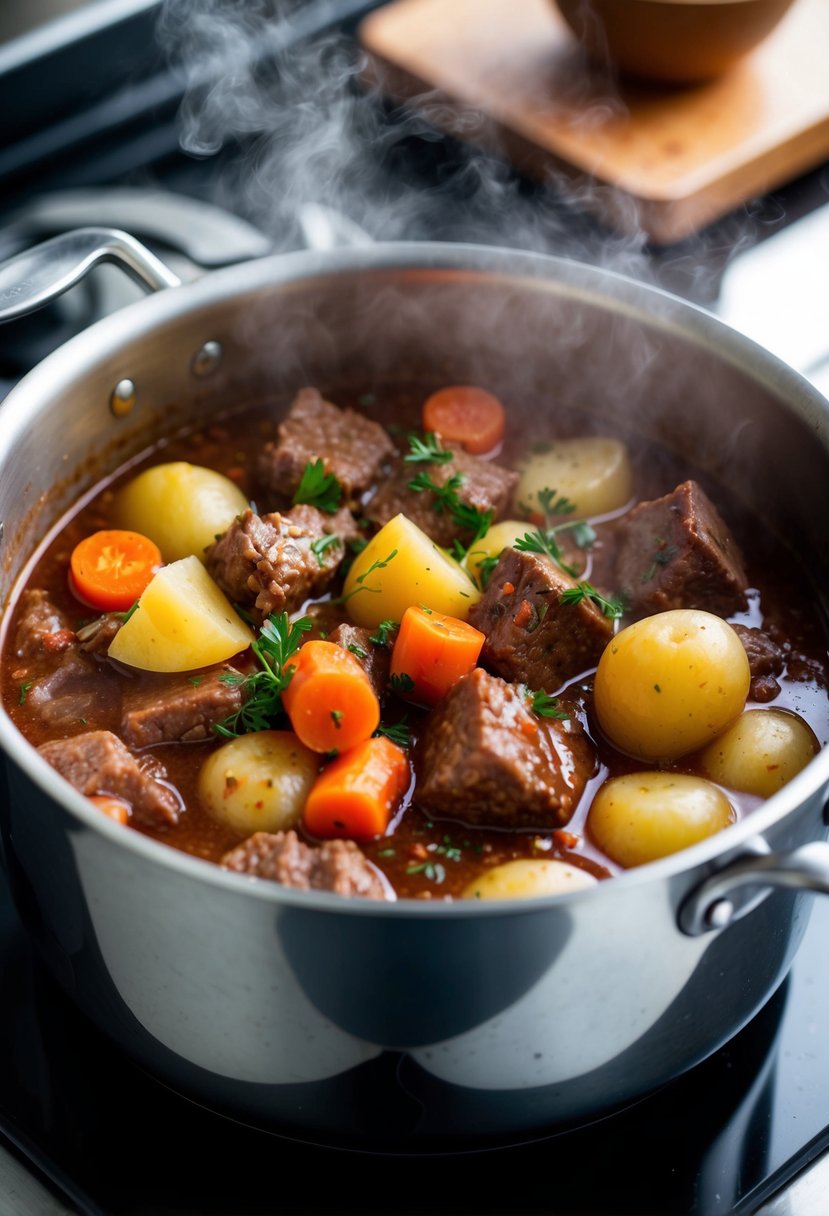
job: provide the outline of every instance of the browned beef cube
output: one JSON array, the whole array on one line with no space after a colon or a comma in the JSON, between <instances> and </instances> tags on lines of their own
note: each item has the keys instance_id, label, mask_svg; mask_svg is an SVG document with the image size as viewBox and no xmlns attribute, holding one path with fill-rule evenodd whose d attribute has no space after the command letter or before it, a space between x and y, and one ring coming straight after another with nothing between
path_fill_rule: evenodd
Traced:
<instances>
[{"instance_id":1,"label":"browned beef cube","mask_svg":"<svg viewBox=\"0 0 829 1216\"><path fill-rule=\"evenodd\" d=\"M518 473L467 453L457 445L447 444L446 449L453 451L453 461L442 464L397 462L389 478L384 481L365 509L365 516L381 526L401 512L440 545L449 548L454 540L468 541L475 530L458 522L431 490L413 490L409 484L424 472L436 485L443 486L453 477L463 478L456 491L461 503L484 513L492 510L494 522L504 516L518 478Z\"/></svg>"},{"instance_id":2,"label":"browned beef cube","mask_svg":"<svg viewBox=\"0 0 829 1216\"><path fill-rule=\"evenodd\" d=\"M751 677L750 694L751 699L762 702L771 701L780 691L780 685L775 677L783 672L785 661L784 651L762 630L735 624L734 628L740 638L748 658Z\"/></svg>"},{"instance_id":3,"label":"browned beef cube","mask_svg":"<svg viewBox=\"0 0 829 1216\"><path fill-rule=\"evenodd\" d=\"M371 630L346 623L342 623L328 634L328 640L349 651L356 657L368 676L378 698L382 698L388 687L391 657L390 650L385 646L379 646L369 640L373 634Z\"/></svg>"},{"instance_id":4,"label":"browned beef cube","mask_svg":"<svg viewBox=\"0 0 829 1216\"><path fill-rule=\"evenodd\" d=\"M259 458L258 471L264 485L274 493L289 498L295 493L307 464L322 459L327 473L333 474L342 486L346 499L368 488L382 462L392 455L394 449L387 432L377 423L350 409L342 409L324 400L317 389L308 387L301 390L293 401L289 413L278 428L278 442L266 444Z\"/></svg>"},{"instance_id":5,"label":"browned beef cube","mask_svg":"<svg viewBox=\"0 0 829 1216\"><path fill-rule=\"evenodd\" d=\"M120 691L116 674L111 668L103 666L74 647L59 655L55 667L31 683L25 699L26 707L37 715L41 723L52 731L59 730L64 733L76 731L90 719L97 725L117 725L120 708Z\"/></svg>"},{"instance_id":6,"label":"browned beef cube","mask_svg":"<svg viewBox=\"0 0 829 1216\"><path fill-rule=\"evenodd\" d=\"M46 591L38 589L31 589L23 592L20 598L21 612L17 623L14 640L14 652L17 657L30 657L45 650L55 652L65 649L74 642L76 636L67 617L51 602Z\"/></svg>"},{"instance_id":7,"label":"browned beef cube","mask_svg":"<svg viewBox=\"0 0 829 1216\"><path fill-rule=\"evenodd\" d=\"M124 613L110 612L96 618L78 630L77 637L82 650L92 654L105 656L111 644L124 622Z\"/></svg>"},{"instance_id":8,"label":"browned beef cube","mask_svg":"<svg viewBox=\"0 0 829 1216\"><path fill-rule=\"evenodd\" d=\"M239 710L242 704L241 677L232 667L224 665L215 669L185 676L169 676L147 677L137 689L127 692L124 699L120 734L130 747L141 748L165 742L205 740L214 737L213 725Z\"/></svg>"},{"instance_id":9,"label":"browned beef cube","mask_svg":"<svg viewBox=\"0 0 829 1216\"><path fill-rule=\"evenodd\" d=\"M310 846L299 840L296 833L291 831L273 833L257 832L223 857L220 864L235 872L272 880L294 888L332 891L338 894L376 899L387 899L392 897L384 880L355 843L349 840L330 840L318 846Z\"/></svg>"},{"instance_id":10,"label":"browned beef cube","mask_svg":"<svg viewBox=\"0 0 829 1216\"><path fill-rule=\"evenodd\" d=\"M617 584L631 612L639 616L679 608L695 608L726 616L746 607L745 591L748 584L742 557L723 520L703 490L694 481L686 481L665 497L637 505L620 524L616 577Z\"/></svg>"},{"instance_id":11,"label":"browned beef cube","mask_svg":"<svg viewBox=\"0 0 829 1216\"><path fill-rule=\"evenodd\" d=\"M136 822L145 826L158 828L175 824L179 817L180 805L176 795L160 781L166 777L166 770L156 761L140 764L120 739L109 731L95 731L65 739L52 741L41 745L39 752L66 780L84 795L109 794L130 804Z\"/></svg>"},{"instance_id":12,"label":"browned beef cube","mask_svg":"<svg viewBox=\"0 0 829 1216\"><path fill-rule=\"evenodd\" d=\"M546 555L509 548L503 552L480 601L471 608L468 621L486 635L481 660L509 681L522 682L535 690L554 692L565 683L596 665L613 633L613 624L588 597L576 603L560 603L561 594L576 587L576 583Z\"/></svg>"},{"instance_id":13,"label":"browned beef cube","mask_svg":"<svg viewBox=\"0 0 829 1216\"><path fill-rule=\"evenodd\" d=\"M509 684L478 667L456 683L430 717L418 751L416 801L429 815L457 819L469 824L500 828L554 828L568 823L597 764L593 746L576 720L562 721L533 714L525 687Z\"/></svg>"},{"instance_id":14,"label":"browned beef cube","mask_svg":"<svg viewBox=\"0 0 829 1216\"><path fill-rule=\"evenodd\" d=\"M342 510L335 515L327 515L312 507L303 504L284 514L273 513L260 517L249 509L236 519L224 534L205 551L205 563L212 576L233 602L256 608L263 618L274 612L295 612L309 597L321 594L329 585L345 554L344 539L356 534L356 526L350 512Z\"/></svg>"}]
</instances>

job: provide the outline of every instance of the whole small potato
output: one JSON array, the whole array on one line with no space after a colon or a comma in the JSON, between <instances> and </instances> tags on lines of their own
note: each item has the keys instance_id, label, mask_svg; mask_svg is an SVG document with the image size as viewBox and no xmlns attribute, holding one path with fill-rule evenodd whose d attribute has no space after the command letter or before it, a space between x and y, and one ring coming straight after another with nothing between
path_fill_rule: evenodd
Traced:
<instances>
[{"instance_id":1,"label":"whole small potato","mask_svg":"<svg viewBox=\"0 0 829 1216\"><path fill-rule=\"evenodd\" d=\"M670 772L655 771L629 774L609 779L596 793L587 818L587 830L598 846L613 860L623 867L633 867L674 853L714 834L735 821L735 811L721 789L703 778Z\"/></svg>"},{"instance_id":2,"label":"whole small potato","mask_svg":"<svg viewBox=\"0 0 829 1216\"><path fill-rule=\"evenodd\" d=\"M631 498L633 491L633 479L629 456L625 445L619 440L611 437L589 436L556 441L546 450L534 453L522 465L514 499L520 510L524 508L543 513L544 507L538 495L545 490L555 491L556 497L566 497L576 508L571 518L585 518L606 513L624 506Z\"/></svg>"},{"instance_id":3,"label":"whole small potato","mask_svg":"<svg viewBox=\"0 0 829 1216\"><path fill-rule=\"evenodd\" d=\"M199 796L212 817L245 837L259 831L275 832L292 828L299 822L308 794L318 774L319 757L304 746L291 731L262 731L243 735L224 744L209 756L202 766L198 779Z\"/></svg>"},{"instance_id":4,"label":"whole small potato","mask_svg":"<svg viewBox=\"0 0 829 1216\"><path fill-rule=\"evenodd\" d=\"M595 885L598 880L589 872L556 859L519 859L504 863L482 872L463 892L463 898L474 899L524 899L561 894Z\"/></svg>"},{"instance_id":5,"label":"whole small potato","mask_svg":"<svg viewBox=\"0 0 829 1216\"><path fill-rule=\"evenodd\" d=\"M804 768L819 750L818 740L806 722L794 712L770 708L747 710L700 754L702 766L711 779L733 789L766 797L771 796Z\"/></svg>"},{"instance_id":6,"label":"whole small potato","mask_svg":"<svg viewBox=\"0 0 829 1216\"><path fill-rule=\"evenodd\" d=\"M179 461L156 465L141 472L116 493L113 510L118 526L137 531L150 538L158 545L167 563L192 555L202 558L206 547L233 522L234 518L248 507L248 501L237 485L215 470Z\"/></svg>"},{"instance_id":7,"label":"whole small potato","mask_svg":"<svg viewBox=\"0 0 829 1216\"><path fill-rule=\"evenodd\" d=\"M601 729L619 749L642 760L657 761L675 758L702 747L722 732L742 711L749 691L750 677L748 658L737 634L722 618L699 610L679 609L653 615L626 627L609 642L599 662L594 685L595 709Z\"/></svg>"}]
</instances>

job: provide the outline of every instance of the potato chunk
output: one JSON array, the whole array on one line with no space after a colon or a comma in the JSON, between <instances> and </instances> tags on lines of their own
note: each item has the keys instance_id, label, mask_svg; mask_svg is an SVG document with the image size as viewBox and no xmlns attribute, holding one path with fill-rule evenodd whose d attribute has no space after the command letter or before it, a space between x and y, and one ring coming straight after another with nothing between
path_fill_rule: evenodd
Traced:
<instances>
[{"instance_id":1,"label":"potato chunk","mask_svg":"<svg viewBox=\"0 0 829 1216\"><path fill-rule=\"evenodd\" d=\"M466 620L470 606L480 598L480 593L461 566L404 515L399 514L384 525L353 562L345 582L344 593L347 610L354 621L364 627L375 628L386 619L400 621L407 608L416 605L424 605L444 614Z\"/></svg>"},{"instance_id":2,"label":"potato chunk","mask_svg":"<svg viewBox=\"0 0 829 1216\"><path fill-rule=\"evenodd\" d=\"M642 760L655 761L677 758L707 744L731 723L743 709L749 691L750 673L747 655L736 632L721 618L699 610L677 609L647 617L627 627L608 643L600 659L594 683L595 709L602 730L618 748Z\"/></svg>"},{"instance_id":3,"label":"potato chunk","mask_svg":"<svg viewBox=\"0 0 829 1216\"><path fill-rule=\"evenodd\" d=\"M587 871L556 859L519 859L504 863L482 872L463 892L463 897L471 899L523 899L556 895L593 886L599 881Z\"/></svg>"},{"instance_id":4,"label":"potato chunk","mask_svg":"<svg viewBox=\"0 0 829 1216\"><path fill-rule=\"evenodd\" d=\"M545 490L555 491L556 497L566 497L576 507L572 518L585 518L610 512L623 506L630 500L633 490L633 477L628 453L624 444L616 438L594 436L566 439L555 442L547 450L535 453L523 463L514 501L520 508L545 513L539 494Z\"/></svg>"},{"instance_id":5,"label":"potato chunk","mask_svg":"<svg viewBox=\"0 0 829 1216\"><path fill-rule=\"evenodd\" d=\"M671 772L654 771L628 774L610 779L603 784L595 795L587 820L588 832L607 855L623 867L633 867L674 853L710 836L726 827L735 820L735 812L723 791L703 778Z\"/></svg>"},{"instance_id":6,"label":"potato chunk","mask_svg":"<svg viewBox=\"0 0 829 1216\"><path fill-rule=\"evenodd\" d=\"M138 607L121 627L109 647L109 656L127 665L150 671L167 672L186 671L221 662L246 649L254 640L252 632L236 613L196 556L189 556L162 568L155 575L138 601Z\"/></svg>"},{"instance_id":7,"label":"potato chunk","mask_svg":"<svg viewBox=\"0 0 829 1216\"><path fill-rule=\"evenodd\" d=\"M115 496L114 516L119 526L139 532L153 540L160 548L165 561L170 562L194 554L201 559L206 547L212 543L249 504L239 487L215 470L179 461L156 465L143 471L125 485Z\"/></svg>"},{"instance_id":8,"label":"potato chunk","mask_svg":"<svg viewBox=\"0 0 829 1216\"><path fill-rule=\"evenodd\" d=\"M512 547L515 541L523 537L532 526L528 521L512 520L501 521L492 525L481 539L473 543L464 560L464 564L469 573L476 582L481 585L481 574L483 562L498 558L505 548Z\"/></svg>"},{"instance_id":9,"label":"potato chunk","mask_svg":"<svg viewBox=\"0 0 829 1216\"><path fill-rule=\"evenodd\" d=\"M701 761L704 769L712 780L736 790L769 797L800 772L819 750L818 741L808 724L795 713L777 709L754 709L744 713L702 752Z\"/></svg>"},{"instance_id":10,"label":"potato chunk","mask_svg":"<svg viewBox=\"0 0 829 1216\"><path fill-rule=\"evenodd\" d=\"M258 731L230 740L210 755L201 768L198 780L199 797L213 818L245 836L261 831L270 833L290 829L298 824L309 792L316 778L320 758L304 746L291 731Z\"/></svg>"}]
</instances>

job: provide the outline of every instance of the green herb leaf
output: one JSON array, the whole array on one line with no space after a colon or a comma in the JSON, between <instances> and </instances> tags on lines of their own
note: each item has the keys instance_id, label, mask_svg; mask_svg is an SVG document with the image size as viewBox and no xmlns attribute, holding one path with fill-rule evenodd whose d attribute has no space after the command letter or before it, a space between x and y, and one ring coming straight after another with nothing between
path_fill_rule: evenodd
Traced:
<instances>
[{"instance_id":1,"label":"green herb leaf","mask_svg":"<svg viewBox=\"0 0 829 1216\"><path fill-rule=\"evenodd\" d=\"M412 746L412 737L410 729L406 723L406 715L404 715L397 724L386 724L381 722L374 734L376 736L384 736L394 743L404 748L408 748Z\"/></svg>"},{"instance_id":2,"label":"green herb leaf","mask_svg":"<svg viewBox=\"0 0 829 1216\"><path fill-rule=\"evenodd\" d=\"M412 691L415 686L415 682L411 676L405 672L391 675L389 682L390 687L394 692L401 693L407 693Z\"/></svg>"},{"instance_id":3,"label":"green herb leaf","mask_svg":"<svg viewBox=\"0 0 829 1216\"><path fill-rule=\"evenodd\" d=\"M340 537L335 534L327 534L313 541L310 547L316 557L320 567L324 566L324 556L326 552L332 545L336 545L341 543Z\"/></svg>"},{"instance_id":4,"label":"green herb leaf","mask_svg":"<svg viewBox=\"0 0 829 1216\"><path fill-rule=\"evenodd\" d=\"M642 574L640 581L643 583L649 582L655 575L660 567L669 564L677 554L678 550L676 546L672 545L665 545L656 550L652 557L651 563L647 570Z\"/></svg>"},{"instance_id":5,"label":"green herb leaf","mask_svg":"<svg viewBox=\"0 0 829 1216\"><path fill-rule=\"evenodd\" d=\"M26 702L27 696L34 683L33 681L28 681L20 684L18 702L21 706Z\"/></svg>"},{"instance_id":6,"label":"green herb leaf","mask_svg":"<svg viewBox=\"0 0 829 1216\"><path fill-rule=\"evenodd\" d=\"M586 599L591 600L602 612L608 618L616 620L622 616L625 607L620 599L606 597L588 581L582 581L574 588L568 589L561 593L558 601L562 604L576 605Z\"/></svg>"},{"instance_id":7,"label":"green herb leaf","mask_svg":"<svg viewBox=\"0 0 829 1216\"><path fill-rule=\"evenodd\" d=\"M455 455L450 451L443 449L437 435L432 432L427 432L422 439L417 434L409 434L408 439L410 451L404 458L404 462L415 463L421 462L430 463L449 463Z\"/></svg>"},{"instance_id":8,"label":"green herb leaf","mask_svg":"<svg viewBox=\"0 0 829 1216\"><path fill-rule=\"evenodd\" d=\"M326 472L323 459L319 457L316 461L307 463L292 501L292 505L305 504L312 505L329 514L335 513L339 506L343 495L343 488L334 475Z\"/></svg>"},{"instance_id":9,"label":"green herb leaf","mask_svg":"<svg viewBox=\"0 0 829 1216\"><path fill-rule=\"evenodd\" d=\"M543 689L536 691L527 689L527 694L530 701L530 707L533 713L540 717L562 720L568 720L570 715L559 709L558 699L547 694Z\"/></svg>"},{"instance_id":10,"label":"green herb leaf","mask_svg":"<svg viewBox=\"0 0 829 1216\"><path fill-rule=\"evenodd\" d=\"M433 881L437 884L441 884L445 880L446 874L444 866L439 863L428 861L408 866L406 870L406 875L414 875L422 873L428 880Z\"/></svg>"},{"instance_id":11,"label":"green herb leaf","mask_svg":"<svg viewBox=\"0 0 829 1216\"><path fill-rule=\"evenodd\" d=\"M394 548L386 558L377 560L370 565L356 580L357 586L350 592L346 595L340 597L333 603L344 604L361 591L365 591L379 594L381 590L380 588L365 586L365 581L368 576L376 570L386 568L397 555L398 550Z\"/></svg>"},{"instance_id":12,"label":"green herb leaf","mask_svg":"<svg viewBox=\"0 0 829 1216\"><path fill-rule=\"evenodd\" d=\"M307 616L291 622L287 613L270 615L262 624L258 638L253 642L251 648L260 666L259 670L247 676L241 676L236 673L226 673L218 678L227 683L238 683L242 684L243 700L241 708L213 727L215 732L225 737L234 737L243 733L268 729L283 710L281 696L293 675L293 668L285 669L287 662L300 647L303 635L313 627L313 622Z\"/></svg>"},{"instance_id":13,"label":"green herb leaf","mask_svg":"<svg viewBox=\"0 0 829 1216\"><path fill-rule=\"evenodd\" d=\"M375 634L370 636L369 641L375 645L387 647L391 645L390 635L396 633L399 628L399 624L396 620L386 619L380 623Z\"/></svg>"},{"instance_id":14,"label":"green herb leaf","mask_svg":"<svg viewBox=\"0 0 829 1216\"><path fill-rule=\"evenodd\" d=\"M556 540L552 530L539 530L525 533L523 537L515 540L513 546L517 551L538 553L548 556L565 572L574 577L578 574L574 567L565 562L562 551Z\"/></svg>"},{"instance_id":15,"label":"green herb leaf","mask_svg":"<svg viewBox=\"0 0 829 1216\"><path fill-rule=\"evenodd\" d=\"M132 616L139 607L139 601L137 598L128 609L122 613L117 613L122 619L122 623L126 623Z\"/></svg>"},{"instance_id":16,"label":"green herb leaf","mask_svg":"<svg viewBox=\"0 0 829 1216\"><path fill-rule=\"evenodd\" d=\"M461 500L458 492L466 480L463 474L459 473L453 475L443 484L436 483L428 473L421 471L408 484L409 488L418 493L427 491L433 493L435 510L439 513L447 511L457 526L473 534L470 545L475 543L485 535L491 525L494 515L494 510L483 511ZM459 560L458 553L465 556L465 550L453 546L453 555Z\"/></svg>"},{"instance_id":17,"label":"green herb leaf","mask_svg":"<svg viewBox=\"0 0 829 1216\"><path fill-rule=\"evenodd\" d=\"M358 644L353 642L348 644L347 649L356 656L360 660L364 659L368 657L368 652Z\"/></svg>"}]
</instances>

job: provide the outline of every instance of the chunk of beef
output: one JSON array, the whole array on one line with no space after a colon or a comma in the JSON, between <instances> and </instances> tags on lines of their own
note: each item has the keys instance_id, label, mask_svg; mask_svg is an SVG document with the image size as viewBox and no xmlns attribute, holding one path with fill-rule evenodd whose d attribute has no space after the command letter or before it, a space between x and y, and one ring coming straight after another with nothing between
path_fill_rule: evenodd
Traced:
<instances>
[{"instance_id":1,"label":"chunk of beef","mask_svg":"<svg viewBox=\"0 0 829 1216\"><path fill-rule=\"evenodd\" d=\"M356 526L350 512L343 510L332 516L304 504L284 514L276 512L261 517L248 508L234 521L224 534L205 550L205 563L212 576L232 601L253 607L265 618L272 612L295 612L309 597L321 594L329 585L344 556L344 540L356 534Z\"/></svg>"},{"instance_id":2,"label":"chunk of beef","mask_svg":"<svg viewBox=\"0 0 829 1216\"><path fill-rule=\"evenodd\" d=\"M109 794L130 804L136 823L157 828L176 824L180 812L180 803L173 791L160 782L166 778L166 771L157 761L140 764L120 739L109 731L95 731L45 743L37 750L59 774L84 795Z\"/></svg>"},{"instance_id":3,"label":"chunk of beef","mask_svg":"<svg viewBox=\"0 0 829 1216\"><path fill-rule=\"evenodd\" d=\"M494 522L504 516L519 475L491 461L483 460L466 452L458 445L447 444L446 448L453 452L453 461L442 464L410 464L402 460L397 462L389 478L384 481L365 509L366 517L381 526L401 512L438 544L448 548L456 538L464 542L471 539L475 529L459 523L432 490L413 490L409 484L420 474L426 473L434 484L443 486L454 476L462 479L456 490L460 503L484 513L492 510Z\"/></svg>"},{"instance_id":4,"label":"chunk of beef","mask_svg":"<svg viewBox=\"0 0 829 1216\"><path fill-rule=\"evenodd\" d=\"M748 658L751 677L750 694L751 699L761 702L771 701L780 691L780 685L775 677L783 672L785 664L784 651L766 633L759 629L736 624L733 627L740 638Z\"/></svg>"},{"instance_id":5,"label":"chunk of beef","mask_svg":"<svg viewBox=\"0 0 829 1216\"><path fill-rule=\"evenodd\" d=\"M75 634L66 615L51 602L46 591L39 589L30 589L23 592L20 598L21 609L16 628L14 640L14 652L17 657L30 657L43 651L56 652L67 649L75 640Z\"/></svg>"},{"instance_id":6,"label":"chunk of beef","mask_svg":"<svg viewBox=\"0 0 829 1216\"><path fill-rule=\"evenodd\" d=\"M214 669L185 676L159 676L126 693L124 699L120 734L129 746L139 748L174 741L197 741L214 737L212 726L242 708L242 693L239 673L226 664Z\"/></svg>"},{"instance_id":7,"label":"chunk of beef","mask_svg":"<svg viewBox=\"0 0 829 1216\"><path fill-rule=\"evenodd\" d=\"M31 682L27 688L25 703L28 710L37 715L40 723L51 731L74 732L91 720L97 725L116 725L120 705L120 692L117 679L112 671L104 670L92 659L73 647L59 656L53 669Z\"/></svg>"},{"instance_id":8,"label":"chunk of beef","mask_svg":"<svg viewBox=\"0 0 829 1216\"><path fill-rule=\"evenodd\" d=\"M620 524L616 581L632 614L643 615L679 608L701 609L723 616L745 609L748 582L741 554L725 523L703 490L693 481L686 481L665 497L637 505Z\"/></svg>"},{"instance_id":9,"label":"chunk of beef","mask_svg":"<svg viewBox=\"0 0 829 1216\"><path fill-rule=\"evenodd\" d=\"M259 457L258 472L265 486L274 493L289 498L295 493L307 464L322 458L327 472L333 474L343 487L346 499L368 488L382 462L391 456L394 449L387 432L377 423L350 409L342 409L323 399L318 390L310 387L302 389L292 403L289 413L278 428L278 442L266 444Z\"/></svg>"},{"instance_id":10,"label":"chunk of beef","mask_svg":"<svg viewBox=\"0 0 829 1216\"><path fill-rule=\"evenodd\" d=\"M432 816L453 818L471 824L500 828L557 828L569 822L590 778L597 769L594 747L576 720L563 721L539 717L532 712L525 687L511 685L478 667L456 683L430 717L417 753L417 803Z\"/></svg>"},{"instance_id":11,"label":"chunk of beef","mask_svg":"<svg viewBox=\"0 0 829 1216\"><path fill-rule=\"evenodd\" d=\"M119 612L110 612L100 616L80 628L77 633L77 638L82 650L93 655L106 656L111 644L124 622L124 614Z\"/></svg>"},{"instance_id":12,"label":"chunk of beef","mask_svg":"<svg viewBox=\"0 0 829 1216\"><path fill-rule=\"evenodd\" d=\"M613 633L613 624L591 600L585 597L576 603L561 603L562 593L578 585L546 555L509 548L503 552L480 601L471 608L468 621L486 635L481 660L507 680L524 683L533 689L552 693L563 684L596 665Z\"/></svg>"},{"instance_id":13,"label":"chunk of beef","mask_svg":"<svg viewBox=\"0 0 829 1216\"><path fill-rule=\"evenodd\" d=\"M293 830L275 833L257 832L223 857L220 865L235 872L272 880L294 888L332 891L338 894L376 899L393 898L382 876L371 864L356 844L349 840L329 840L318 846L310 846L301 841Z\"/></svg>"},{"instance_id":14,"label":"chunk of beef","mask_svg":"<svg viewBox=\"0 0 829 1216\"><path fill-rule=\"evenodd\" d=\"M327 640L351 652L358 660L369 678L378 698L382 698L388 687L391 657L390 650L385 646L377 645L370 640L372 634L371 630L346 623L342 623L329 633Z\"/></svg>"}]
</instances>

